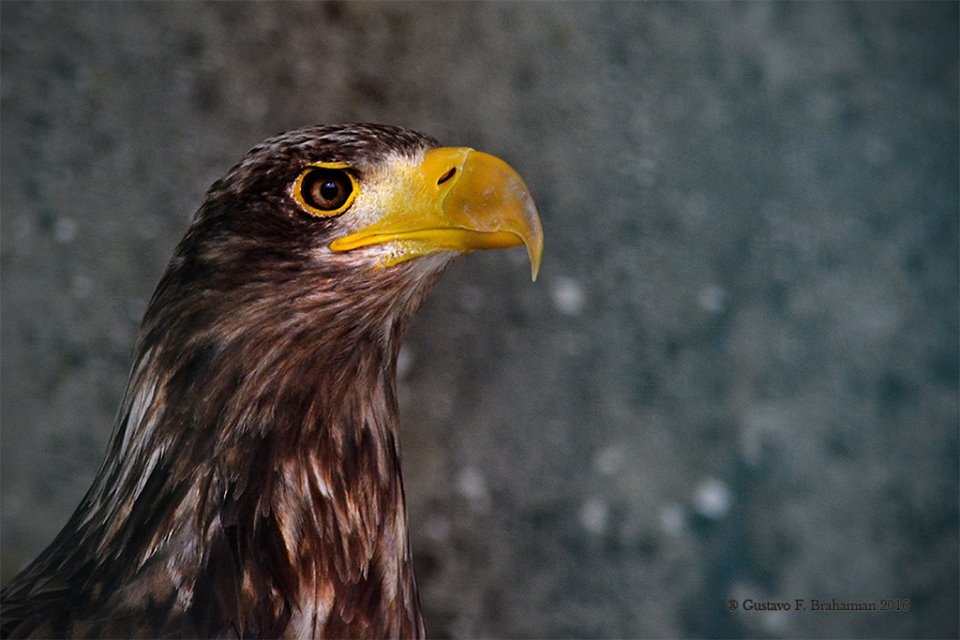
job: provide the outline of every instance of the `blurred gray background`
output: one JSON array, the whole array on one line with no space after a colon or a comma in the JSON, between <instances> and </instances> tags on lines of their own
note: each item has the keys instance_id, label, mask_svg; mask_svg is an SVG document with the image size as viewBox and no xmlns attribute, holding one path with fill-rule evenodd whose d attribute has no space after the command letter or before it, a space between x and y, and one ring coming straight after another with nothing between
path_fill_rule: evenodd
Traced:
<instances>
[{"instance_id":1,"label":"blurred gray background","mask_svg":"<svg viewBox=\"0 0 960 640\"><path fill-rule=\"evenodd\" d=\"M87 488L101 461L147 299L208 185L266 135L320 122L371 121L404 125L505 157L526 177L542 213L547 242L540 280L530 284L523 250L484 253L460 261L435 289L410 332L402 363L403 446L413 543L429 632L435 637L958 637L958 5L954 3L361 3L4 3L0 66L2 203L2 578L7 580L51 540ZM728 611L728 599L765 601L910 599L910 612Z\"/></svg>"}]
</instances>

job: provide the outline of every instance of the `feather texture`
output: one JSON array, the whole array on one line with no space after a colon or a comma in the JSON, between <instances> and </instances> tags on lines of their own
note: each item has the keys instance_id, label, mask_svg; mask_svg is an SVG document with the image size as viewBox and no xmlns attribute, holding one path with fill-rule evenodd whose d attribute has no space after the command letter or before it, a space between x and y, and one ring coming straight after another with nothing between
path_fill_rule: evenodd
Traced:
<instances>
[{"instance_id":1,"label":"feather texture","mask_svg":"<svg viewBox=\"0 0 960 640\"><path fill-rule=\"evenodd\" d=\"M332 254L325 248L340 229L341 219L307 216L290 203L289 186L303 165L316 161L348 162L360 172L377 168L386 157L420 154L437 143L420 134L389 127L355 125L304 129L265 141L212 187L156 289L143 320L129 381L104 463L92 487L55 541L1 592L3 637L350 637L423 636L424 630L409 550L397 428L396 359L408 319L454 254L444 253L373 271L358 254Z\"/></svg>"}]
</instances>

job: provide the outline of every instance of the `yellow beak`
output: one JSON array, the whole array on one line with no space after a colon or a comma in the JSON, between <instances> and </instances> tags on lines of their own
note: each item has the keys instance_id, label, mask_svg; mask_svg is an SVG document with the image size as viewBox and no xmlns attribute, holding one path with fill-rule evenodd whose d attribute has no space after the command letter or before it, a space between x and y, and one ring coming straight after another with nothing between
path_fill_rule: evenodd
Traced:
<instances>
[{"instance_id":1,"label":"yellow beak","mask_svg":"<svg viewBox=\"0 0 960 640\"><path fill-rule=\"evenodd\" d=\"M335 240L329 245L331 250L341 252L363 247L391 243L391 250L384 267L441 251L468 251L504 248L525 245L531 265L532 279L536 279L540 264L543 240L541 223L531 195L520 176L505 162L493 156L467 148L437 148L426 152L422 161L389 200L382 217L365 228Z\"/></svg>"}]
</instances>

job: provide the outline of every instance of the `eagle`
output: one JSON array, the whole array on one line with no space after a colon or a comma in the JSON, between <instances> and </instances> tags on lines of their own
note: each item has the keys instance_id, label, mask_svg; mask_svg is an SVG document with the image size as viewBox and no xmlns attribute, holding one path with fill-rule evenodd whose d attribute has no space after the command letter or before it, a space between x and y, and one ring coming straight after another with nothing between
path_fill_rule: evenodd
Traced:
<instances>
[{"instance_id":1,"label":"eagle","mask_svg":"<svg viewBox=\"0 0 960 640\"><path fill-rule=\"evenodd\" d=\"M458 255L478 250L525 246L536 279L544 236L533 198L519 175L500 158L465 147L443 147L429 136L390 125L318 125L281 134L259 144L210 188L158 284L142 320L127 385L103 463L89 491L55 540L0 592L3 637L95 637L308 638L423 637L425 630L411 559L398 437L397 358L406 327L430 288Z\"/></svg>"}]
</instances>

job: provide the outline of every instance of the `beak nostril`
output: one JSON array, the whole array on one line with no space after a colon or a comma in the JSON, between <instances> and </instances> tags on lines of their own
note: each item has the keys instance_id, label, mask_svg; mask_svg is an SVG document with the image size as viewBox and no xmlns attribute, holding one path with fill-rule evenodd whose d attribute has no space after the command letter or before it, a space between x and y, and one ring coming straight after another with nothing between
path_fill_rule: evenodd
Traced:
<instances>
[{"instance_id":1,"label":"beak nostril","mask_svg":"<svg viewBox=\"0 0 960 640\"><path fill-rule=\"evenodd\" d=\"M438 186L444 183L449 180L455 175L456 171L456 167L451 167L438 179L437 184Z\"/></svg>"}]
</instances>

